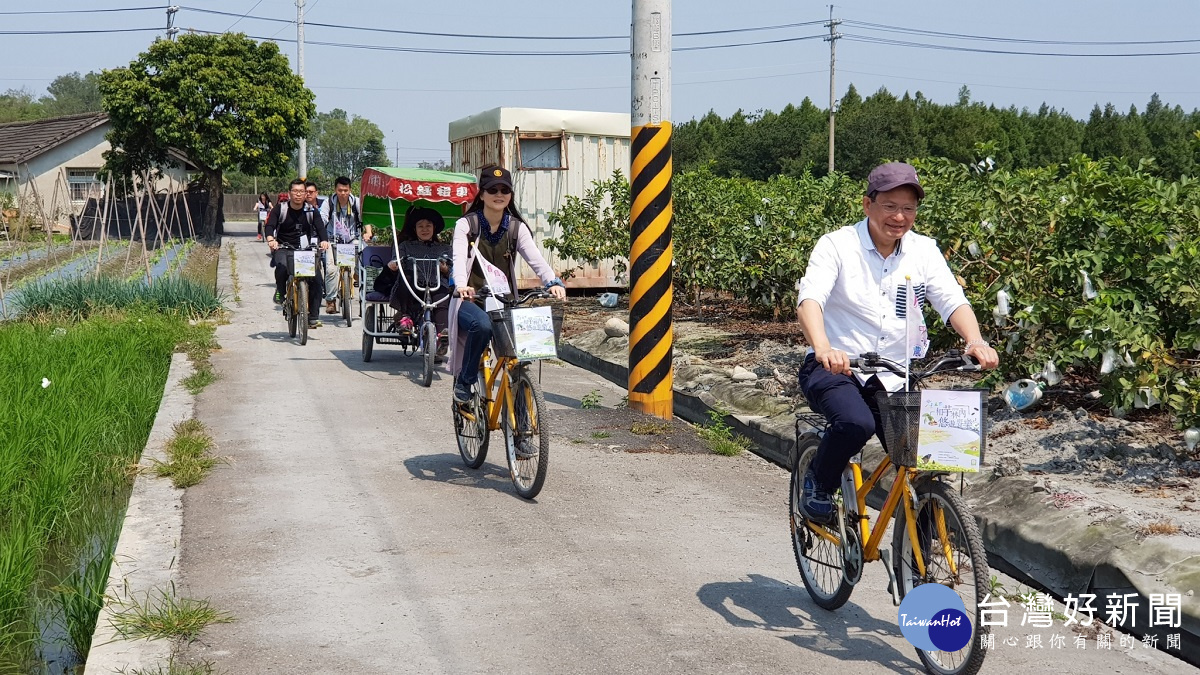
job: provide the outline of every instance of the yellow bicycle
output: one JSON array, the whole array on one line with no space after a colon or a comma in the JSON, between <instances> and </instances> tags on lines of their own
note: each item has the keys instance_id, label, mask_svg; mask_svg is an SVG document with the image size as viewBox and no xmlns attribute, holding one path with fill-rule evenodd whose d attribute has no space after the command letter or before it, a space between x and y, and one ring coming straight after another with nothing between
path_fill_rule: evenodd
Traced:
<instances>
[{"instance_id":1,"label":"yellow bicycle","mask_svg":"<svg viewBox=\"0 0 1200 675\"><path fill-rule=\"evenodd\" d=\"M982 665L986 652L979 636L989 631L981 622L981 607L988 590L990 571L978 526L964 498L945 480L946 472L918 471L916 453L920 405L919 382L937 372L980 370L970 359L952 351L928 369L909 374L912 389L894 393L880 392L877 398L887 453L864 482L860 456L853 458L843 473L841 489L834 494L836 512L833 524L823 525L807 519L801 508L804 478L828 426L819 413L798 413L790 495L790 521L795 558L809 595L818 606L831 611L844 605L861 576L864 562L884 560L889 578L888 590L896 606L914 587L931 582L952 588L962 599L972 628L971 640L958 652L916 650L927 671L941 675L974 675ZM872 353L850 361L854 369L864 374L888 371L905 376L903 366ZM895 475L873 526L867 511L867 497L874 487L882 487L885 474L894 467ZM891 556L879 547L893 514L897 517L892 533ZM981 421L987 413L981 408Z\"/></svg>"},{"instance_id":2,"label":"yellow bicycle","mask_svg":"<svg viewBox=\"0 0 1200 675\"><path fill-rule=\"evenodd\" d=\"M480 374L471 400L466 403L452 403L455 433L461 457L468 467L474 469L482 465L487 455L490 431L502 429L511 479L518 495L526 499L533 499L542 490L547 474L551 435L546 427L545 400L539 383L531 374L531 361L519 359L514 346L512 310L533 299L550 297L544 290L534 289L519 300L502 301L506 307L488 312L493 324L493 344L484 352L480 365Z\"/></svg>"}]
</instances>

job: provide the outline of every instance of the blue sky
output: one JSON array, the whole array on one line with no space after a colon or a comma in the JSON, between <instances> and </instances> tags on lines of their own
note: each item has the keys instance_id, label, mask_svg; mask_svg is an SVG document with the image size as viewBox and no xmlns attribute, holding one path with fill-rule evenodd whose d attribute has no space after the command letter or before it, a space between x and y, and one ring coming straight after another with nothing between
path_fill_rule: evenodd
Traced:
<instances>
[{"instance_id":1,"label":"blue sky","mask_svg":"<svg viewBox=\"0 0 1200 675\"><path fill-rule=\"evenodd\" d=\"M503 36L517 39L438 37L306 26L305 74L321 112L337 107L374 121L384 132L390 155L403 165L448 158L447 123L455 119L500 105L628 112L630 71L627 39L545 40L533 37L628 35L631 1L530 0L434 2L387 0L306 0L308 22L411 31ZM1134 57L1021 55L954 51L878 43L879 39L991 50L1088 54L1200 52L1200 2L1185 0L1134 2L1050 0L878 2L849 0L835 4L834 16L846 22L839 28L837 90L839 97L851 82L864 96L883 86L896 93L920 91L934 101L952 103L964 83L977 101L1035 109L1043 102L1084 119L1095 102L1143 107L1153 92L1188 111L1200 107L1200 54ZM725 117L737 110L777 109L808 96L823 107L828 103L829 43L817 38L721 49L677 51L684 47L802 38L828 33L819 23L779 29L700 36L679 36L686 33L821 22L829 17L828 5L790 0L675 0L672 9L674 39L672 117L678 123L713 110ZM0 90L26 88L39 95L56 75L125 66L161 32L147 31L97 34L1 35L7 57L0 65ZM12 14L17 12L165 6L154 0L0 0L0 32L129 29L165 26L165 9L95 14ZM254 17L295 21L295 0L190 0L180 3L176 26L208 31L239 30L256 37L295 40L296 26ZM511 56L419 53L322 45L318 42L426 49L486 51L617 51L610 55ZM980 37L1083 42L1153 42L1157 44L1073 45L984 40ZM976 37L966 39L898 31L916 30ZM295 42L280 42L281 49L295 62Z\"/></svg>"}]
</instances>

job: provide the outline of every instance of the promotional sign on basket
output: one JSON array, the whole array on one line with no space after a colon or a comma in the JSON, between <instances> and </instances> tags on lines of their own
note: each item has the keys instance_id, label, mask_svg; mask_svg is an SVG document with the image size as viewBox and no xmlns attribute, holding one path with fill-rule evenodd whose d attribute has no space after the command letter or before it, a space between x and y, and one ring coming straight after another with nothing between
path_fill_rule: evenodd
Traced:
<instances>
[{"instance_id":1,"label":"promotional sign on basket","mask_svg":"<svg viewBox=\"0 0 1200 675\"><path fill-rule=\"evenodd\" d=\"M336 255L338 267L355 267L356 246L353 244L339 244L336 245Z\"/></svg>"},{"instance_id":2,"label":"promotional sign on basket","mask_svg":"<svg viewBox=\"0 0 1200 675\"><path fill-rule=\"evenodd\" d=\"M512 309L511 314L516 356L522 360L557 358L555 334L551 306Z\"/></svg>"},{"instance_id":3,"label":"promotional sign on basket","mask_svg":"<svg viewBox=\"0 0 1200 675\"><path fill-rule=\"evenodd\" d=\"M982 390L922 390L916 464L917 470L957 472L978 472L982 458L984 433L984 399Z\"/></svg>"},{"instance_id":4,"label":"promotional sign on basket","mask_svg":"<svg viewBox=\"0 0 1200 675\"><path fill-rule=\"evenodd\" d=\"M316 255L315 251L295 251L293 256L294 266L293 275L298 278L305 277L314 277L316 266Z\"/></svg>"}]
</instances>

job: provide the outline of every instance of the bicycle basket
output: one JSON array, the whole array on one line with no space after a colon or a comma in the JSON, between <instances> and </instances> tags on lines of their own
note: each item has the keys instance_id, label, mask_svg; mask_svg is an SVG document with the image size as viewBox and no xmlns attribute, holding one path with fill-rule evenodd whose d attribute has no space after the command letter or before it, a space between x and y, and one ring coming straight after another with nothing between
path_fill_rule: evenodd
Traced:
<instances>
[{"instance_id":1,"label":"bicycle basket","mask_svg":"<svg viewBox=\"0 0 1200 675\"><path fill-rule=\"evenodd\" d=\"M895 464L913 467L917 464L917 444L921 406L921 391L893 392L880 391L875 394L880 414L883 437L889 456Z\"/></svg>"}]
</instances>

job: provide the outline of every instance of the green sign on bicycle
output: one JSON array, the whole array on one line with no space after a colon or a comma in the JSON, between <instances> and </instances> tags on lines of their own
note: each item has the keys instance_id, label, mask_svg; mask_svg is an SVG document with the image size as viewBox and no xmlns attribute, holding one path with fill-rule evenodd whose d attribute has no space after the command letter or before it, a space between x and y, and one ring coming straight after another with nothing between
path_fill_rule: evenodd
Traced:
<instances>
[{"instance_id":1,"label":"green sign on bicycle","mask_svg":"<svg viewBox=\"0 0 1200 675\"><path fill-rule=\"evenodd\" d=\"M921 401L916 468L923 471L978 472L982 458L984 433L983 421L985 412L983 392L979 390L926 390L921 391Z\"/></svg>"}]
</instances>

